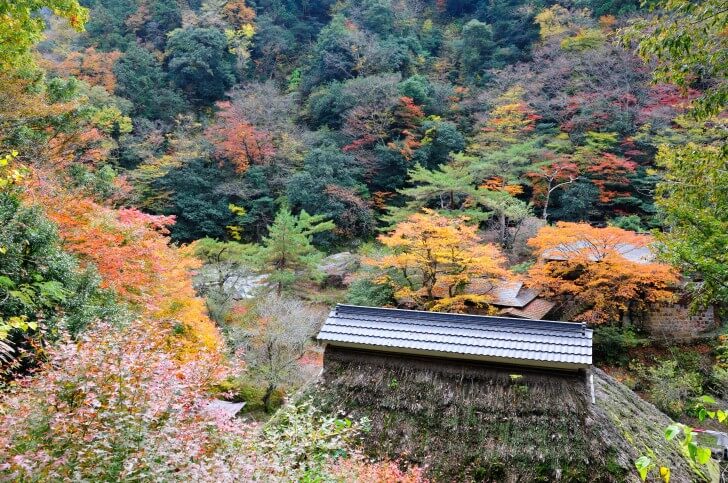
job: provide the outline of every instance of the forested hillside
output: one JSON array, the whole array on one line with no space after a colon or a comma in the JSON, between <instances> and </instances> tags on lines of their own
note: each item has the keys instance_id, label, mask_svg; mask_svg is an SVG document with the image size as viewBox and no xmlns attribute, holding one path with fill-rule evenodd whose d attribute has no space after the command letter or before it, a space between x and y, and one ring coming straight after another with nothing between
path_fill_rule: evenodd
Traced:
<instances>
[{"instance_id":1,"label":"forested hillside","mask_svg":"<svg viewBox=\"0 0 728 483\"><path fill-rule=\"evenodd\" d=\"M333 303L512 316L500 301L506 286L533 292L544 309L537 318L583 321L596 328L595 362L676 421L725 430L728 381L728 200L727 99L728 5L721 0L127 0L0 0L0 478L11 480L172 480L423 481L432 475L416 460L368 460L358 443L369 423L326 413L299 395L321 370L321 351L312 340ZM679 307L676 325L688 327L689 341L651 333L649 322L658 307ZM628 470L669 481L669 466L644 445L623 453L645 455ZM691 444L688 426L679 426L685 468L704 480L705 449ZM210 399L245 403L244 418L231 419L209 408ZM689 327L704 312L713 317L707 327ZM594 480L619 481L614 475L599 475Z\"/></svg>"}]
</instances>

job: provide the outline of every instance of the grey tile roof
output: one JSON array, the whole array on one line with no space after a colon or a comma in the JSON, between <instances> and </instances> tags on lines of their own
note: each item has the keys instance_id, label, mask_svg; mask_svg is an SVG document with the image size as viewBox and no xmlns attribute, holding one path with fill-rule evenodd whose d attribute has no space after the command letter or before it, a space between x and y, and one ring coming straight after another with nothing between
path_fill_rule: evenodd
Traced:
<instances>
[{"instance_id":1,"label":"grey tile roof","mask_svg":"<svg viewBox=\"0 0 728 483\"><path fill-rule=\"evenodd\" d=\"M449 358L478 360L544 367L571 368L589 367L592 361L592 330L587 328L584 324L485 316L481 316L337 305L329 315L318 336L319 341L338 346L403 353L429 355Z\"/></svg>"}]
</instances>

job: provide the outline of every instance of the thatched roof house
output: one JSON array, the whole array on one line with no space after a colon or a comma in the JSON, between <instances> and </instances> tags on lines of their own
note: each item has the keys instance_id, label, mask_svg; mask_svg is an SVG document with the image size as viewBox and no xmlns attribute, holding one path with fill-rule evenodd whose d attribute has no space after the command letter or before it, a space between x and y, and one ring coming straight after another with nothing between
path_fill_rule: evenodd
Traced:
<instances>
[{"instance_id":1,"label":"thatched roof house","mask_svg":"<svg viewBox=\"0 0 728 483\"><path fill-rule=\"evenodd\" d=\"M591 332L580 324L572 324L357 307L337 306L321 330L319 340L326 343L323 374L318 384L307 392L323 412L344 412L355 418L368 417L372 428L364 437L364 447L370 456L392 458L426 466L428 477L435 481L639 481L633 461L649 450L660 464L672 468L673 481L702 481L711 476L697 474L674 442L665 442L662 432L672 421L624 386L591 367ZM594 386L585 382L585 374L594 373Z\"/></svg>"}]
</instances>

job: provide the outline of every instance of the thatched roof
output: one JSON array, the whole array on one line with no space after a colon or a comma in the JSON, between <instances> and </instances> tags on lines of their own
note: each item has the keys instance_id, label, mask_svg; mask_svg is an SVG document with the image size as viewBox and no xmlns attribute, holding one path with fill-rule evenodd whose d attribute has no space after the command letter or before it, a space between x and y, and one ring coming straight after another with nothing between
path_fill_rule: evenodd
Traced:
<instances>
[{"instance_id":1,"label":"thatched roof","mask_svg":"<svg viewBox=\"0 0 728 483\"><path fill-rule=\"evenodd\" d=\"M649 446L661 464L672 467L673 481L700 481L700 476L693 471L674 443L665 442L661 432L671 421L651 405L599 370L595 370L596 406L590 403L589 388L583 379L567 373L560 375L498 369L452 361L405 360L396 356L328 348L323 378L310 392L318 406L327 411L343 411L356 418L366 416L371 420L372 430L364 438L365 448L371 456L399 459L428 467L429 476L436 481L639 481L633 463Z\"/></svg>"}]
</instances>

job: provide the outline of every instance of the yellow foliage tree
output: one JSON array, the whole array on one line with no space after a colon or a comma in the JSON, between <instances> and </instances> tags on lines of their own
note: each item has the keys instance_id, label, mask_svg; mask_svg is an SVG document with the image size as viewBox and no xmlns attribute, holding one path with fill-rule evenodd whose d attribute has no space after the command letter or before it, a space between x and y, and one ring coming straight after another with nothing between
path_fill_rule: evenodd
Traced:
<instances>
[{"instance_id":1,"label":"yellow foliage tree","mask_svg":"<svg viewBox=\"0 0 728 483\"><path fill-rule=\"evenodd\" d=\"M391 250L391 254L375 259L366 259L365 263L386 271L377 281L390 284L395 288L395 298L412 300L418 307L429 310L464 311L466 304L485 305L490 301L488 295L467 294L467 287L475 278L481 280L493 280L506 277L508 272L503 268L504 258L496 246L482 242L477 232L477 226L470 226L466 217L452 219L437 215L433 210L423 209L422 213L416 213L397 225L391 233L379 236L379 241Z\"/></svg>"}]
</instances>

